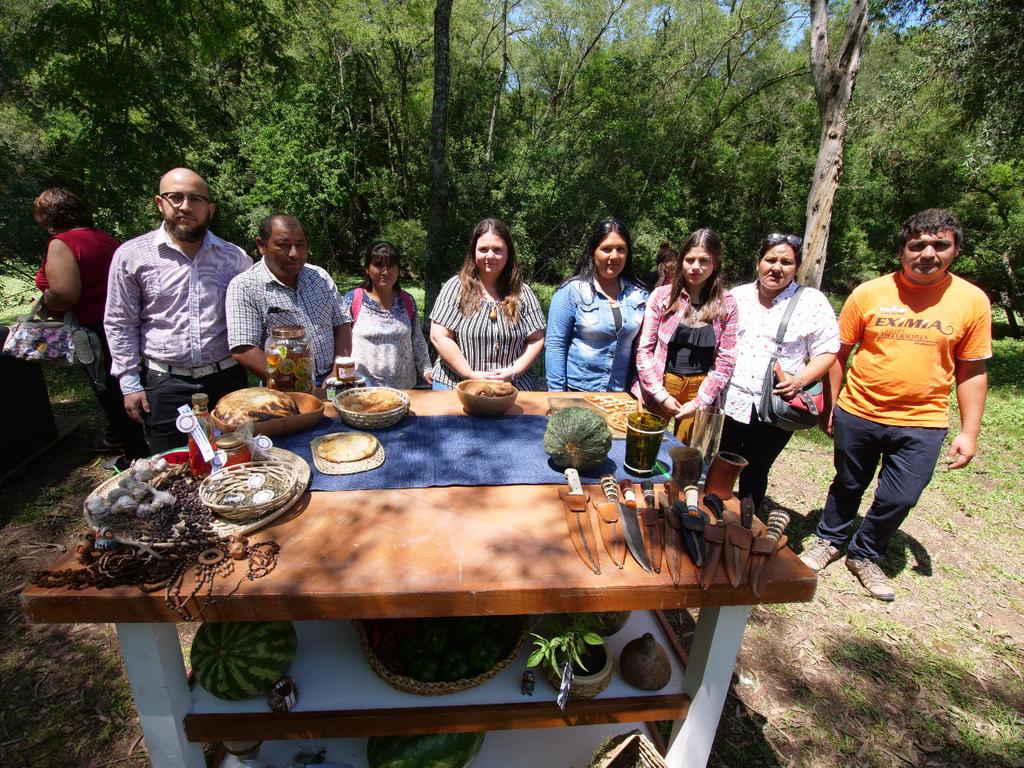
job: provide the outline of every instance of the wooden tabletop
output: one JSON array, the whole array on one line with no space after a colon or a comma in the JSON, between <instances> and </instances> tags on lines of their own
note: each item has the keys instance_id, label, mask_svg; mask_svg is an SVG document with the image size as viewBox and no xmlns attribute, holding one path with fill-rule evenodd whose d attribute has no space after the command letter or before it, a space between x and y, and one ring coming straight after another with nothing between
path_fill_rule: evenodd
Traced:
<instances>
[{"instance_id":1,"label":"wooden tabletop","mask_svg":"<svg viewBox=\"0 0 1024 768\"><path fill-rule=\"evenodd\" d=\"M625 567L618 570L600 545L601 574L592 573L572 548L556 485L457 487L306 493L294 511L250 536L250 542L274 540L280 545L280 559L275 571L256 581L243 581L233 595L204 608L204 620L290 620L504 614L637 609L666 609L715 605L809 601L813 596L817 579L787 547L780 553L763 599L757 602L747 584L733 590L722 574L708 591L697 587L695 571L684 556L682 585L675 589L667 568L659 575L645 573L627 554ZM134 588L72 591L28 586L21 597L26 615L38 622L128 622L181 621L165 603L163 593L145 594ZM412 391L412 411L419 415L454 415L462 412L454 392ZM543 414L547 411L547 392L522 392L510 413ZM238 574L215 582L214 598L231 590L238 582ZM516 461L496 444L487 461ZM73 567L71 555L53 567Z\"/></svg>"}]
</instances>

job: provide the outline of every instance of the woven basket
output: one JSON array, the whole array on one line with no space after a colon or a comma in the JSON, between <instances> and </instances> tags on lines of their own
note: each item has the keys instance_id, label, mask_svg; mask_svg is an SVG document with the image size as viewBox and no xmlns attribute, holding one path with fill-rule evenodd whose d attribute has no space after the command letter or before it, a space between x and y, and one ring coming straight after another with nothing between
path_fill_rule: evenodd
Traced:
<instances>
[{"instance_id":1,"label":"woven basket","mask_svg":"<svg viewBox=\"0 0 1024 768\"><path fill-rule=\"evenodd\" d=\"M353 620L353 625L362 648L373 671L392 687L400 691L425 696L434 696L454 693L476 687L496 675L511 664L521 648L529 627L528 616L512 617L518 621L518 635L513 649L492 668L475 676L453 681L425 682L393 672L378 656L367 635L363 620Z\"/></svg>"},{"instance_id":2,"label":"woven basket","mask_svg":"<svg viewBox=\"0 0 1024 768\"><path fill-rule=\"evenodd\" d=\"M212 522L212 530L201 541L214 541L233 535L247 535L267 525L293 508L310 482L311 472L309 464L299 456L287 450L274 447L268 452L272 461L290 464L296 472L298 479L295 491L291 497L283 500L280 505L254 520L237 522L216 518ZM189 542L172 535L160 538L139 530L133 524L135 517L130 518L95 520L84 505L92 496L105 494L116 485L120 476L114 475L95 488L83 504L85 522L92 528L111 527L118 541L123 544L144 547L152 551L163 551L173 549ZM174 464L187 463L188 455L186 451L176 450L161 454Z\"/></svg>"},{"instance_id":3,"label":"woven basket","mask_svg":"<svg viewBox=\"0 0 1024 768\"><path fill-rule=\"evenodd\" d=\"M402 419L408 412L410 405L410 399L406 393L396 389L385 387L370 387L370 388L350 390L345 391L336 396L333 402L341 420L346 424L357 429L380 429L394 425ZM364 397L368 394L384 390L394 394L401 399L402 405L392 410L376 413L366 413L349 410L339 405L340 398L353 396Z\"/></svg>"},{"instance_id":4,"label":"woven basket","mask_svg":"<svg viewBox=\"0 0 1024 768\"><path fill-rule=\"evenodd\" d=\"M286 503L298 491L298 477L294 464L278 461L249 462L230 466L204 479L199 488L199 499L220 517L235 522L243 522L257 519L267 512ZM232 496L250 497L268 488L277 491L261 501L244 504L233 504L228 501ZM258 486L250 485L251 480L260 476L264 478Z\"/></svg>"}]
</instances>

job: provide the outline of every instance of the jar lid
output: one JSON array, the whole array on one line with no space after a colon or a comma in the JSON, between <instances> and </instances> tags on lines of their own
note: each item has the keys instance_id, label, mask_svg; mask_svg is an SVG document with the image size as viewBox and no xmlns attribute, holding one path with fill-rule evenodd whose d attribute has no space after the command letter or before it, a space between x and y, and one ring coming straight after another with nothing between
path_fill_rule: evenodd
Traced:
<instances>
[{"instance_id":1,"label":"jar lid","mask_svg":"<svg viewBox=\"0 0 1024 768\"><path fill-rule=\"evenodd\" d=\"M203 392L192 394L191 401L193 407L200 407L207 410L209 399L208 394Z\"/></svg>"},{"instance_id":2,"label":"jar lid","mask_svg":"<svg viewBox=\"0 0 1024 768\"><path fill-rule=\"evenodd\" d=\"M270 331L270 335L274 337L286 339L291 338L300 338L306 335L303 327L298 325L286 325L274 327Z\"/></svg>"},{"instance_id":3,"label":"jar lid","mask_svg":"<svg viewBox=\"0 0 1024 768\"><path fill-rule=\"evenodd\" d=\"M224 450L235 450L242 446L243 442L242 439L232 434L228 435L223 435L217 438L216 441L217 447Z\"/></svg>"},{"instance_id":4,"label":"jar lid","mask_svg":"<svg viewBox=\"0 0 1024 768\"><path fill-rule=\"evenodd\" d=\"M347 367L351 367L355 365L354 358L340 356L335 358L335 364L338 366Z\"/></svg>"}]
</instances>

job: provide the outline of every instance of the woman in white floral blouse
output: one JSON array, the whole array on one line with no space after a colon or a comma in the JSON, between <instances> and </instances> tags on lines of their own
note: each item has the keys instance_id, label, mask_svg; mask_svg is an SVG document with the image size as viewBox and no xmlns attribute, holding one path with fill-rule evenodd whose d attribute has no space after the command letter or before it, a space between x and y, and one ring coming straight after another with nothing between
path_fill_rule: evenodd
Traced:
<instances>
[{"instance_id":1,"label":"woman in white floral blouse","mask_svg":"<svg viewBox=\"0 0 1024 768\"><path fill-rule=\"evenodd\" d=\"M739 478L739 497L751 497L759 508L766 493L770 468L793 434L762 421L758 413L766 371L772 356L777 356L784 372L774 391L787 399L796 395L803 386L822 377L832 365L839 347L838 326L834 310L820 291L805 286L787 326L782 344L776 349L775 339L781 320L798 287L795 280L801 257L802 239L794 234L774 233L762 240L757 265L758 280L731 290L739 309L739 327L736 351L736 363L729 385L724 406L726 417L719 449L742 455L748 462Z\"/></svg>"}]
</instances>

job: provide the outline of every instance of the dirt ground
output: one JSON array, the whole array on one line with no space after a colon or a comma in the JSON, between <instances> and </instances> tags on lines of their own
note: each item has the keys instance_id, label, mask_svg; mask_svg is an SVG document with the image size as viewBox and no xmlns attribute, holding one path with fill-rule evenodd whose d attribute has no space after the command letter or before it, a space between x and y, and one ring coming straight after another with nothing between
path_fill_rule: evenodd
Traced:
<instances>
[{"instance_id":1,"label":"dirt ground","mask_svg":"<svg viewBox=\"0 0 1024 768\"><path fill-rule=\"evenodd\" d=\"M883 566L895 580L898 600L888 605L869 599L840 561L823 573L815 600L809 604L757 607L753 612L714 749L712 765L730 768L876 766L1011 768L1024 763L1024 618L1024 572L1019 521L994 522L967 515L941 491L932 487L905 526ZM32 569L45 566L56 554L54 546L71 546L81 523L80 501L106 474L76 435L27 474L3 487L6 511L0 533L0 669L5 694L0 717L0 764L9 768L63 766L103 767L148 765L111 625L31 625L20 614L18 594ZM793 514L790 535L797 550L817 520L830 474L830 452L811 440L800 438L789 447L774 470L770 499ZM684 614L680 623L685 642L693 625Z\"/></svg>"}]
</instances>

